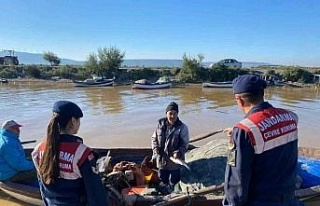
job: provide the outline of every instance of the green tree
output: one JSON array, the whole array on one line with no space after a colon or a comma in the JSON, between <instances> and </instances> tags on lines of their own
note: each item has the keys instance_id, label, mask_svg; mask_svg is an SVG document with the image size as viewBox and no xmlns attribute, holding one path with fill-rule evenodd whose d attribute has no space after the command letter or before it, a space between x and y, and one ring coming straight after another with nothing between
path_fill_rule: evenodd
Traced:
<instances>
[{"instance_id":1,"label":"green tree","mask_svg":"<svg viewBox=\"0 0 320 206\"><path fill-rule=\"evenodd\" d=\"M57 55L52 52L48 51L49 52L44 52L43 56L44 60L49 61L52 66L58 66L60 64L61 60Z\"/></svg>"},{"instance_id":2,"label":"green tree","mask_svg":"<svg viewBox=\"0 0 320 206\"><path fill-rule=\"evenodd\" d=\"M299 68L291 67L287 67L283 72L283 78L287 81L291 81L305 83L311 83L313 81L313 77L312 73L306 70Z\"/></svg>"},{"instance_id":3,"label":"green tree","mask_svg":"<svg viewBox=\"0 0 320 206\"><path fill-rule=\"evenodd\" d=\"M40 70L37 66L33 65L29 65L31 66L27 66L26 71L26 75L34 78L40 78L41 76L41 72Z\"/></svg>"},{"instance_id":4,"label":"green tree","mask_svg":"<svg viewBox=\"0 0 320 206\"><path fill-rule=\"evenodd\" d=\"M100 71L99 62L98 58L96 54L93 53L88 56L87 60L84 65L85 69L91 74L95 74L100 75L102 74L102 71Z\"/></svg>"},{"instance_id":5,"label":"green tree","mask_svg":"<svg viewBox=\"0 0 320 206\"><path fill-rule=\"evenodd\" d=\"M239 75L241 75L249 73L249 71L245 69L239 69L231 68L227 66L223 65L216 64L210 68L209 69L209 81L215 82L218 81L230 81L232 80Z\"/></svg>"},{"instance_id":6,"label":"green tree","mask_svg":"<svg viewBox=\"0 0 320 206\"><path fill-rule=\"evenodd\" d=\"M118 72L118 70L122 63L125 56L125 52L121 52L120 49L117 48L113 46L107 48L106 47L98 49L98 54L90 54L86 62L85 63L85 67L91 74L95 74L101 76L107 76L116 75L114 74Z\"/></svg>"},{"instance_id":7,"label":"green tree","mask_svg":"<svg viewBox=\"0 0 320 206\"><path fill-rule=\"evenodd\" d=\"M104 75L111 75L115 73L121 65L125 56L125 52L122 52L117 48L113 46L107 48L106 47L98 49L99 65Z\"/></svg>"},{"instance_id":8,"label":"green tree","mask_svg":"<svg viewBox=\"0 0 320 206\"><path fill-rule=\"evenodd\" d=\"M184 54L182 58L183 58L183 62L182 69L180 72L179 77L178 77L180 81L196 81L200 80L202 65L201 67L204 57L202 54L198 54L197 57L190 57L185 54Z\"/></svg>"}]
</instances>

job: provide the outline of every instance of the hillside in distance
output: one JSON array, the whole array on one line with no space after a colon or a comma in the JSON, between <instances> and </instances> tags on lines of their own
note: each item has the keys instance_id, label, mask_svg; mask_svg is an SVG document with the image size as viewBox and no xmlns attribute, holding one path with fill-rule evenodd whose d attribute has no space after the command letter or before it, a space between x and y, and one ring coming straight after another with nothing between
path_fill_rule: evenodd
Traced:
<instances>
[{"instance_id":1,"label":"hillside in distance","mask_svg":"<svg viewBox=\"0 0 320 206\"><path fill-rule=\"evenodd\" d=\"M122 66L133 67L182 67L183 60L175 59L125 59L123 63L122 62ZM18 51L14 53L18 57L20 64L38 64L49 65L49 62L44 60L43 58L43 54L36 53L20 52ZM83 65L85 61L78 61L70 59L58 57L61 58L61 64L64 65ZM242 67L245 68L249 68L264 65L271 65L270 63L258 62L242 62ZM203 62L203 66L208 66L212 63L216 63L214 62ZM0 56L4 56L9 54L7 53L2 51L2 53L0 50Z\"/></svg>"}]
</instances>

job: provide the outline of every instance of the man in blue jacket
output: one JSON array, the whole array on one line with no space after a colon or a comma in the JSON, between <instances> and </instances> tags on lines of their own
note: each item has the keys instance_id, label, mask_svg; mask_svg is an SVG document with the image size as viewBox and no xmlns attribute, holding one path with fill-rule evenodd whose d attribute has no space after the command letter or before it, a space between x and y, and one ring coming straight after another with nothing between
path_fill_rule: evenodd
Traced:
<instances>
[{"instance_id":1,"label":"man in blue jacket","mask_svg":"<svg viewBox=\"0 0 320 206\"><path fill-rule=\"evenodd\" d=\"M24 151L19 138L21 125L13 120L8 120L3 123L2 128L0 132L0 181L25 181L29 182L35 180L36 180L36 173L35 168L33 162L26 159Z\"/></svg>"},{"instance_id":2,"label":"man in blue jacket","mask_svg":"<svg viewBox=\"0 0 320 206\"><path fill-rule=\"evenodd\" d=\"M225 175L225 197L223 203L224 206L295 206L300 205L296 199L294 194L295 188L295 181L297 173L298 143L298 118L296 114L291 111L274 107L269 103L264 101L264 90L267 85L265 81L254 75L243 75L236 78L233 82L233 92L236 103L239 107L246 115L243 120L236 124L230 133L228 162Z\"/></svg>"}]
</instances>

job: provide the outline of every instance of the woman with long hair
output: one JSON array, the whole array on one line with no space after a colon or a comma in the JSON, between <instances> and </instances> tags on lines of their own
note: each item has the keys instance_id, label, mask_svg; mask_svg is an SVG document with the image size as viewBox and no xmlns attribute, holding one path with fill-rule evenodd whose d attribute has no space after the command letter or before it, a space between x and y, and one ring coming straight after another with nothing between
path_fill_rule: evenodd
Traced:
<instances>
[{"instance_id":1,"label":"woman with long hair","mask_svg":"<svg viewBox=\"0 0 320 206\"><path fill-rule=\"evenodd\" d=\"M107 197L100 177L95 170L96 156L92 150L83 144L82 138L76 136L80 126L80 118L84 116L79 106L72 102L68 101L58 101L54 103L52 117L47 127L46 140L37 145L32 153L33 160L37 169L41 194L45 205L82 206L86 205L103 206L107 206Z\"/></svg>"}]
</instances>

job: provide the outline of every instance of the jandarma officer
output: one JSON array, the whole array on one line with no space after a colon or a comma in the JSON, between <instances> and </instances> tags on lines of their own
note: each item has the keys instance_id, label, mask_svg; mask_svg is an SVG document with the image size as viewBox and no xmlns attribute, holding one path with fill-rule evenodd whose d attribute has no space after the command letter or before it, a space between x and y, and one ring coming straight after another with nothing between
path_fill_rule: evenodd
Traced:
<instances>
[{"instance_id":1,"label":"jandarma officer","mask_svg":"<svg viewBox=\"0 0 320 206\"><path fill-rule=\"evenodd\" d=\"M101 179L94 169L96 162L95 156L91 149L84 145L82 138L74 135L79 131L80 123L80 119L83 115L82 111L75 103L68 101L57 101L53 107L53 114L47 128L47 135L46 140L37 145L32 154L38 173L41 194L45 205L57 205L72 206L76 205L83 206L108 206L107 197L102 184Z\"/></svg>"},{"instance_id":2,"label":"jandarma officer","mask_svg":"<svg viewBox=\"0 0 320 206\"><path fill-rule=\"evenodd\" d=\"M223 205L241 206L239 205L253 206L300 205L294 196L298 151L298 132L297 128L298 118L296 114L290 111L283 109L274 107L269 103L264 101L264 90L267 86L266 82L257 76L253 75L242 75L233 80L233 92L235 100L240 109L245 113L244 119L237 123L230 134L228 163L226 168L225 177L225 197L223 201Z\"/></svg>"}]
</instances>

